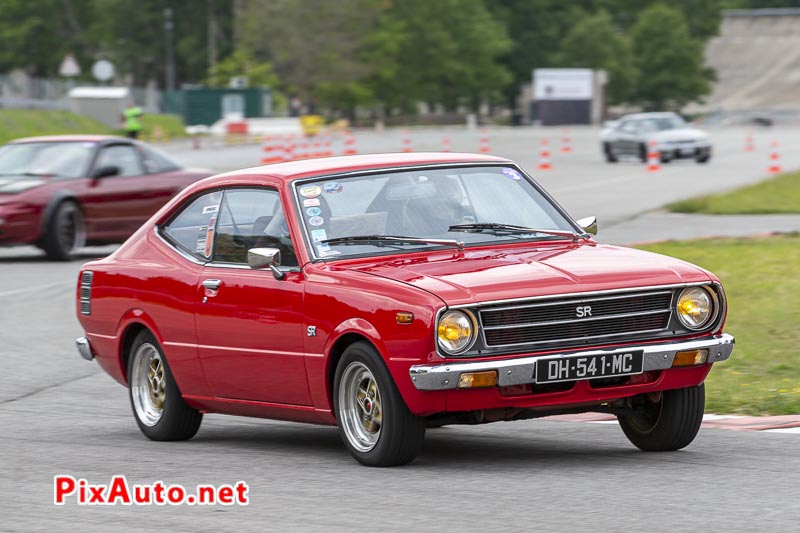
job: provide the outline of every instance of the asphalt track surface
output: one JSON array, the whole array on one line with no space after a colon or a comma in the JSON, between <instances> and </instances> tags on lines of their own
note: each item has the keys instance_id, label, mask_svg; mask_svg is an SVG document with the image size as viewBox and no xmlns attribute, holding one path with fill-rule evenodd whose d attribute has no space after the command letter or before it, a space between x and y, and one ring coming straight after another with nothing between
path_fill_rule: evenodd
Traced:
<instances>
[{"instance_id":1,"label":"asphalt track surface","mask_svg":"<svg viewBox=\"0 0 800 533\"><path fill-rule=\"evenodd\" d=\"M72 341L82 333L74 314L74 286L81 263L109 249L88 249L81 261L48 264L34 248L0 249L0 316L3 363L0 393L0 531L120 531L149 529L180 531L321 530L452 531L796 531L800 507L800 440L793 434L702 429L696 441L682 452L655 454L639 452L628 443L617 425L538 420L430 430L422 455L408 467L372 470L358 465L348 456L334 428L213 415L206 416L198 436L185 443L154 443L144 438L134 423L125 390L92 364L79 358ZM676 161L657 174L647 174L638 163L602 164L597 150L594 130L573 130L573 154L553 156L555 171L535 175L575 217L596 214L610 226L642 224L642 212L674 199L760 180L767 165L766 142L760 142L758 153L745 153L742 130L714 131L718 157L706 166ZM86 507L69 498L63 507L53 506L53 476L63 474L87 479L92 484L107 483L113 475L124 474L130 483L224 484L244 480L249 486L249 506ZM177 146L170 150L187 162L223 170L258 163L258 148L250 146L195 151ZM532 171L536 165L536 137L542 130L491 131L492 151L516 159ZM399 132L358 136L361 151L399 150ZM477 150L477 134L449 131L454 150ZM415 148L438 149L441 131L419 131ZM800 152L783 154L786 167L800 167ZM653 228L629 228L636 240L648 240ZM800 143L800 135L786 131L781 139L784 146Z\"/></svg>"}]
</instances>

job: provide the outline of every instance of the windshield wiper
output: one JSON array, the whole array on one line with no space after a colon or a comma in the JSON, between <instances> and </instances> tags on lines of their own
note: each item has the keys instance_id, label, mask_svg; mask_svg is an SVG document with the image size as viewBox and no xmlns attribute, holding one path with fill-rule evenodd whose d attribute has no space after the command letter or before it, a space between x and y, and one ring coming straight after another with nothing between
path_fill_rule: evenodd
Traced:
<instances>
[{"instance_id":1,"label":"windshield wiper","mask_svg":"<svg viewBox=\"0 0 800 533\"><path fill-rule=\"evenodd\" d=\"M570 231L548 229L530 228L527 227L500 223L468 223L464 224L453 225L448 228L448 231L478 232L489 231L497 235L508 234L524 234L537 233L569 238L575 243L580 237L580 235Z\"/></svg>"},{"instance_id":2,"label":"windshield wiper","mask_svg":"<svg viewBox=\"0 0 800 533\"><path fill-rule=\"evenodd\" d=\"M435 239L411 237L391 235L361 235L357 236L340 237L319 241L323 244L336 245L342 245L366 243L383 244L422 244L445 245L455 246L460 250L464 250L464 243L453 239Z\"/></svg>"}]
</instances>

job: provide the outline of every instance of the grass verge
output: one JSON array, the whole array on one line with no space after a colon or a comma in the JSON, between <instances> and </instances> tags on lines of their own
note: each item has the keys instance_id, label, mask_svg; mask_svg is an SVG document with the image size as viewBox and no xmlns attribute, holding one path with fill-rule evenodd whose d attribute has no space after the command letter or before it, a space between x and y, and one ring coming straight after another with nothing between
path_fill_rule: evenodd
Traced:
<instances>
[{"instance_id":1,"label":"grass verge","mask_svg":"<svg viewBox=\"0 0 800 533\"><path fill-rule=\"evenodd\" d=\"M736 348L728 361L715 365L706 383L707 412L758 415L800 414L800 284L800 233L760 238L715 239L662 243L644 246L640 248L690 261L715 273L724 284L728 298L729 310L725 330L736 337Z\"/></svg>"},{"instance_id":2,"label":"grass verge","mask_svg":"<svg viewBox=\"0 0 800 533\"><path fill-rule=\"evenodd\" d=\"M112 131L104 125L90 118L65 111L14 109L0 109L0 145L14 139L22 137L44 135L73 134L108 134Z\"/></svg>"},{"instance_id":3,"label":"grass verge","mask_svg":"<svg viewBox=\"0 0 800 533\"><path fill-rule=\"evenodd\" d=\"M726 193L699 197L667 204L667 208L674 212L689 213L718 214L775 214L800 213L800 172L793 172L779 175L771 179Z\"/></svg>"}]
</instances>

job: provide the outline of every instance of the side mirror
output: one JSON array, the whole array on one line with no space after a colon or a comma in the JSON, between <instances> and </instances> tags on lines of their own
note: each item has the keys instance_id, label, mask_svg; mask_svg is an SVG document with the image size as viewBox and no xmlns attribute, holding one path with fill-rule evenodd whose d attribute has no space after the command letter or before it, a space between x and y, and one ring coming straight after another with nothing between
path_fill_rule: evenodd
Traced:
<instances>
[{"instance_id":1,"label":"side mirror","mask_svg":"<svg viewBox=\"0 0 800 533\"><path fill-rule=\"evenodd\" d=\"M579 226L587 233L593 235L597 235L598 229L597 218L593 216L589 216L576 221Z\"/></svg>"},{"instance_id":2,"label":"side mirror","mask_svg":"<svg viewBox=\"0 0 800 533\"><path fill-rule=\"evenodd\" d=\"M269 268L276 279L281 280L285 277L285 273L277 268L280 264L281 260L280 250L276 248L254 248L248 250L247 256L249 268L258 269Z\"/></svg>"},{"instance_id":3,"label":"side mirror","mask_svg":"<svg viewBox=\"0 0 800 533\"><path fill-rule=\"evenodd\" d=\"M106 166L98 167L92 172L91 177L97 179L105 177L116 176L122 173L120 167L111 165Z\"/></svg>"}]
</instances>

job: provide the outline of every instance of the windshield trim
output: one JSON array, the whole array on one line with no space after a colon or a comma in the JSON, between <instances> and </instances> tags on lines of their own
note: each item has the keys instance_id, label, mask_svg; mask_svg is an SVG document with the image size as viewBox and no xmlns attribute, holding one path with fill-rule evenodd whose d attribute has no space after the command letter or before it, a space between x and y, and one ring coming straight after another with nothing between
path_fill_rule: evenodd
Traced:
<instances>
[{"instance_id":1,"label":"windshield trim","mask_svg":"<svg viewBox=\"0 0 800 533\"><path fill-rule=\"evenodd\" d=\"M534 180L531 176L515 163L509 160L494 161L460 162L394 166L323 174L291 180L289 184L294 202L295 216L299 221L303 242L311 262L345 260L360 257L367 257L389 255L396 255L397 251L340 256L336 255L319 257L310 240L310 232L302 213L301 201L298 192L299 186L303 184L360 176L426 169L430 170L483 167L505 167L514 169L520 173L538 193L542 195L573 228L577 234L584 235L584 231L557 201ZM542 242L541 239L516 239L518 240L499 241L498 243ZM465 243L464 248L484 246L488 244L495 244L495 241L484 242L477 243ZM412 249L405 253L413 253L425 251L426 249ZM437 246L428 250L441 249Z\"/></svg>"}]
</instances>

